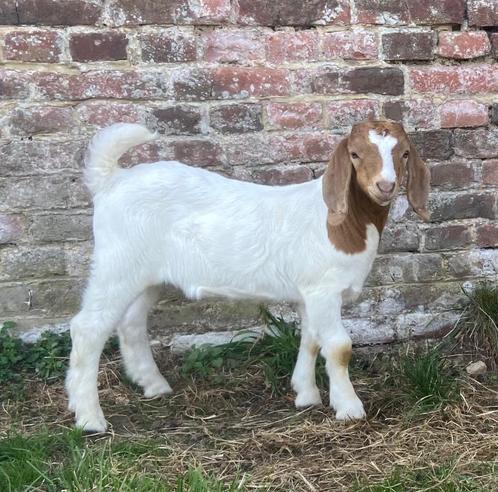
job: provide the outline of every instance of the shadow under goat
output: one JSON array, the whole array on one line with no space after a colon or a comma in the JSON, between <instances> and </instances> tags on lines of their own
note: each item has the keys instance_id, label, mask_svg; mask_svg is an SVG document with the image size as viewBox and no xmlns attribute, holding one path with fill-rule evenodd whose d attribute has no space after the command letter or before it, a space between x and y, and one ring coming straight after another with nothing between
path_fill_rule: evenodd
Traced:
<instances>
[{"instance_id":1,"label":"shadow under goat","mask_svg":"<svg viewBox=\"0 0 498 492\"><path fill-rule=\"evenodd\" d=\"M426 220L430 175L401 125L390 121L369 121L355 125L350 135L339 143L322 178L301 184L274 187L233 180L205 170L170 161L138 165L128 170L118 167L118 158L133 146L153 140L155 136L142 126L133 124L117 124L101 130L92 140L86 158L85 178L94 200L94 247L91 272L83 298L81 311L71 320L72 350L66 384L70 409L76 413L76 426L91 431L105 431L107 424L99 403L97 380L100 355L107 338L117 329L126 371L133 381L142 387L147 398L169 393L173 390L155 365L146 333L147 313L156 301L158 285L169 284L181 289L190 300L211 296L293 302L298 306L302 321L301 343L292 381L298 407L320 404L321 400L315 377L315 364L319 350L325 359L330 385L330 405L336 410L336 419L359 419L366 415L349 379L348 369L352 344L341 320L341 305L345 299L355 299L360 293L376 254L381 233L387 219L390 205L408 171L407 199L419 216Z\"/></svg>"}]
</instances>

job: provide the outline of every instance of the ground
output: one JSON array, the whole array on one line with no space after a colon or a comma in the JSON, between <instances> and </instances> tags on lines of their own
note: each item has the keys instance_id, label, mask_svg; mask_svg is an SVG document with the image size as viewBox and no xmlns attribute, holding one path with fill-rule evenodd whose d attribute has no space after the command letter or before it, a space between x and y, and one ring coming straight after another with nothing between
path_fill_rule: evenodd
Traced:
<instances>
[{"instance_id":1,"label":"ground","mask_svg":"<svg viewBox=\"0 0 498 492\"><path fill-rule=\"evenodd\" d=\"M237 490L314 491L498 491L498 382L495 372L471 378L462 369L462 358L439 354L420 365L428 350L409 356L406 347L394 346L387 351L355 353L351 374L355 386L366 407L368 420L345 423L335 421L333 412L327 406L296 412L286 370L275 371L261 353L251 360L223 351L198 351L186 357L178 357L163 349L156 354L159 366L176 391L173 396L152 400L146 400L124 375L118 351L110 351L103 357L100 376L100 396L104 412L111 423L111 430L107 435L85 436L72 429L72 415L67 410L62 377L46 380L28 375L23 383L0 383L0 395L4 395L0 415L0 490L33 490L214 491ZM435 397L417 398L417 390L428 383ZM323 402L327 400L325 379L320 371Z\"/></svg>"}]
</instances>

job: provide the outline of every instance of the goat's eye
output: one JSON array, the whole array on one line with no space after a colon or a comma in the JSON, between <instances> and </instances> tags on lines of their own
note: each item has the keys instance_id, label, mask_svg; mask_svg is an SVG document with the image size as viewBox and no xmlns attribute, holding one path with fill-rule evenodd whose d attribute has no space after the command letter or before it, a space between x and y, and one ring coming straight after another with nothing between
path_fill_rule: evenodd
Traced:
<instances>
[{"instance_id":1,"label":"goat's eye","mask_svg":"<svg viewBox=\"0 0 498 492\"><path fill-rule=\"evenodd\" d=\"M352 152L351 154L351 158L354 159L359 159L358 153L357 155L355 152Z\"/></svg>"},{"instance_id":2,"label":"goat's eye","mask_svg":"<svg viewBox=\"0 0 498 492\"><path fill-rule=\"evenodd\" d=\"M403 158L406 159L409 157L409 151L407 151L403 154Z\"/></svg>"}]
</instances>

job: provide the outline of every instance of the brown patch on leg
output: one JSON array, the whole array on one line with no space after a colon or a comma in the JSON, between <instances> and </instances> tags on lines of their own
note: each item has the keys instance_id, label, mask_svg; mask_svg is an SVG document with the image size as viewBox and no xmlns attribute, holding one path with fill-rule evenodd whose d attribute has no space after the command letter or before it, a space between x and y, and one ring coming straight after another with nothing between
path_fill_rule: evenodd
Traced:
<instances>
[{"instance_id":1,"label":"brown patch on leg","mask_svg":"<svg viewBox=\"0 0 498 492\"><path fill-rule=\"evenodd\" d=\"M347 369L352 355L352 342L345 342L332 347L329 351L329 355L332 360L335 364L341 368Z\"/></svg>"}]
</instances>

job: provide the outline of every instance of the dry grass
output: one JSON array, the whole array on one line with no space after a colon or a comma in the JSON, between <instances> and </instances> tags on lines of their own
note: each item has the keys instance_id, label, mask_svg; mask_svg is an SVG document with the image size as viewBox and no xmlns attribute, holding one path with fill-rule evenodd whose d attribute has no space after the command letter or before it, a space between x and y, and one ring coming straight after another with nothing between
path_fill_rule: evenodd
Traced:
<instances>
[{"instance_id":1,"label":"dry grass","mask_svg":"<svg viewBox=\"0 0 498 492\"><path fill-rule=\"evenodd\" d=\"M163 351L158 363L177 391L171 398L144 400L135 389L124 383L118 358L104 360L100 377L100 396L104 410L112 425L111 434L88 444L94 446L104 442L152 442L162 454L144 452L133 461L135 469L160 477L163 482L173 484L187 469L198 466L227 484L235 479L243 481L240 490L319 491L346 490L382 491L429 490L453 491L468 490L498 490L498 478L494 466L498 453L498 384L494 375L460 381L458 398L425 413L413 411L413 403L406 399L396 375L396 354L357 364L353 372L353 380L360 396L366 404L369 420L353 423L341 423L334 420L332 411L325 407L298 412L293 409L293 394L289 391L280 396L273 395L265 383L264 368L255 364L245 371L240 368L222 369L214 378L193 380L179 376L176 361ZM72 426L72 416L67 411L62 382L49 385L34 380L26 383L29 399L23 401L4 401L0 413L0 439L13 430L32 435L45 427L55 433Z\"/></svg>"}]
</instances>

